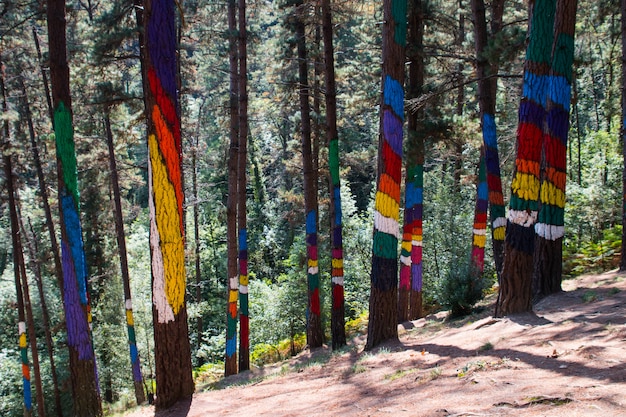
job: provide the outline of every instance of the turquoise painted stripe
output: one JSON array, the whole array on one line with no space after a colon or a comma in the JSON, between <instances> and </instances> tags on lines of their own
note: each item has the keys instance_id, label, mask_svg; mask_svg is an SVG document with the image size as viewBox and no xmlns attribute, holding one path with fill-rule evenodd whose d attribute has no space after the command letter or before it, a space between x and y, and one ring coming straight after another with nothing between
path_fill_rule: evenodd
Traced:
<instances>
[{"instance_id":1,"label":"turquoise painted stripe","mask_svg":"<svg viewBox=\"0 0 626 417\"><path fill-rule=\"evenodd\" d=\"M569 113L570 108L571 86L568 80L563 76L550 76L549 79L549 90L548 88L549 99L554 103L559 105L565 109L565 111Z\"/></svg>"},{"instance_id":2,"label":"turquoise painted stripe","mask_svg":"<svg viewBox=\"0 0 626 417\"><path fill-rule=\"evenodd\" d=\"M85 261L81 227L80 221L72 195L66 195L61 198L64 222L72 255L81 304L86 305L87 303L86 278L87 274Z\"/></svg>"},{"instance_id":3,"label":"turquoise painted stripe","mask_svg":"<svg viewBox=\"0 0 626 417\"><path fill-rule=\"evenodd\" d=\"M483 136L485 144L489 147L493 148L497 148L497 140L495 119L493 115L487 113L483 115Z\"/></svg>"}]
</instances>

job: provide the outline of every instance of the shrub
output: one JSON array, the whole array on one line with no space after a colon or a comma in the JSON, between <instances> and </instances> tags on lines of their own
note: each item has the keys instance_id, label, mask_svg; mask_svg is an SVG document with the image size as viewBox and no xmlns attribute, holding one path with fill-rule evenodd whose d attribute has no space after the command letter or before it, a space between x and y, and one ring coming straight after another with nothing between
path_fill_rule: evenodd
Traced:
<instances>
[{"instance_id":1,"label":"shrub","mask_svg":"<svg viewBox=\"0 0 626 417\"><path fill-rule=\"evenodd\" d=\"M439 283L437 290L437 298L439 303L445 308L449 309L451 317L456 317L470 314L474 305L483 298L483 291L489 287L489 283L482 273L467 261L459 264L457 268L451 267L443 278Z\"/></svg>"}]
</instances>

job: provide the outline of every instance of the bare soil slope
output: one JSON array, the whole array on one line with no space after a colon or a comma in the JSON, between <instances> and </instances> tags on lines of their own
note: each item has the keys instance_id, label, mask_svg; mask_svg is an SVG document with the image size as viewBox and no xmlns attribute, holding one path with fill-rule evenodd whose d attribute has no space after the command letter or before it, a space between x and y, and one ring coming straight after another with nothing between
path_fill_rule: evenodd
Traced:
<instances>
[{"instance_id":1,"label":"bare soil slope","mask_svg":"<svg viewBox=\"0 0 626 417\"><path fill-rule=\"evenodd\" d=\"M180 404L173 409L156 413L157 417L244 416L565 416L626 416L626 276L612 272L586 276L563 282L564 292L541 300L534 313L498 319L492 318L492 303L480 314L461 320L449 320L441 313L400 326L400 341L382 346L373 352L363 352L364 338L356 338L351 346L344 351L332 353L327 349L304 353L288 362L227 378L222 383L223 389L198 392L190 403ZM125 415L129 417L156 416L153 407L141 407Z\"/></svg>"}]
</instances>

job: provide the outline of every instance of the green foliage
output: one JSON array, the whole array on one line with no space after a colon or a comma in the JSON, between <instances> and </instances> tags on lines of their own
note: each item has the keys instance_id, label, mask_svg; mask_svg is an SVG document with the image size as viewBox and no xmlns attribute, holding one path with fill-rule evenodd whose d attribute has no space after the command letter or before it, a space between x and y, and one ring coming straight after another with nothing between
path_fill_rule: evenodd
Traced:
<instances>
[{"instance_id":1,"label":"green foliage","mask_svg":"<svg viewBox=\"0 0 626 417\"><path fill-rule=\"evenodd\" d=\"M451 317L457 317L470 314L474 305L483 298L483 291L492 284L468 261L461 261L456 264L456 267L451 267L446 274L443 280L439 282L437 290L437 299L440 305L450 310Z\"/></svg>"}]
</instances>

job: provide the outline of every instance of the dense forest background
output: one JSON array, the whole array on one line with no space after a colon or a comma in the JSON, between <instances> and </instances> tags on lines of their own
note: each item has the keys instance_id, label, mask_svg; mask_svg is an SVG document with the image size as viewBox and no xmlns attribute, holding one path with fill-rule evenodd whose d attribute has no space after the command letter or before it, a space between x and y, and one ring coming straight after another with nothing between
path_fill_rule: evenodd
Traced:
<instances>
[{"instance_id":1,"label":"dense forest background","mask_svg":"<svg viewBox=\"0 0 626 417\"><path fill-rule=\"evenodd\" d=\"M105 120L110 120L121 187L137 341L149 392L154 374L150 274L146 130L135 9L131 2L67 1L68 43L82 217L93 317L93 336L104 403L134 402L122 285L117 248ZM305 232L295 36L291 27L293 3L284 0L248 3L248 84L249 88L248 225L251 362L257 365L304 348L307 304ZM178 22L180 79L187 242L187 295L193 368L223 367L226 319L226 220L229 101L228 37L225 2L181 1ZM426 135L424 174L424 308L439 308L446 277L469 258L481 141L476 83L472 16L468 1L424 0L425 16L424 60L426 65L424 96L406 107L419 106ZM618 1L580 1L577 23L568 166L564 275L568 277L593 268L606 269L614 265L621 238L622 166L620 92L621 33ZM40 351L45 352L44 324L51 329L64 407L70 407L63 313L31 146L30 125L39 150L53 214L57 213L55 144L42 75L47 67L46 22L43 2L3 2L0 12L0 53L7 104L1 115L10 128L10 148L3 131L3 151L12 155L18 190L32 302ZM349 326L367 313L380 101L382 8L379 2L350 0L333 3L344 232L346 318ZM496 116L505 202L508 196L515 157L515 138L528 20L528 3L510 0L505 6L503 31L489 42L489 59L500 63ZM322 290L322 322L328 338L330 319L330 277L328 169L324 125L322 50L317 3L307 1L306 33L310 65L313 141L320 168L319 255ZM7 197L3 187L0 209L0 415L14 416L22 413L21 371L16 340L18 320ZM37 290L39 284L47 302L51 322L45 323ZM47 385L51 374L48 355L41 355L42 374ZM485 275L495 283L495 270L488 249ZM194 237L196 208L199 237Z\"/></svg>"}]
</instances>

